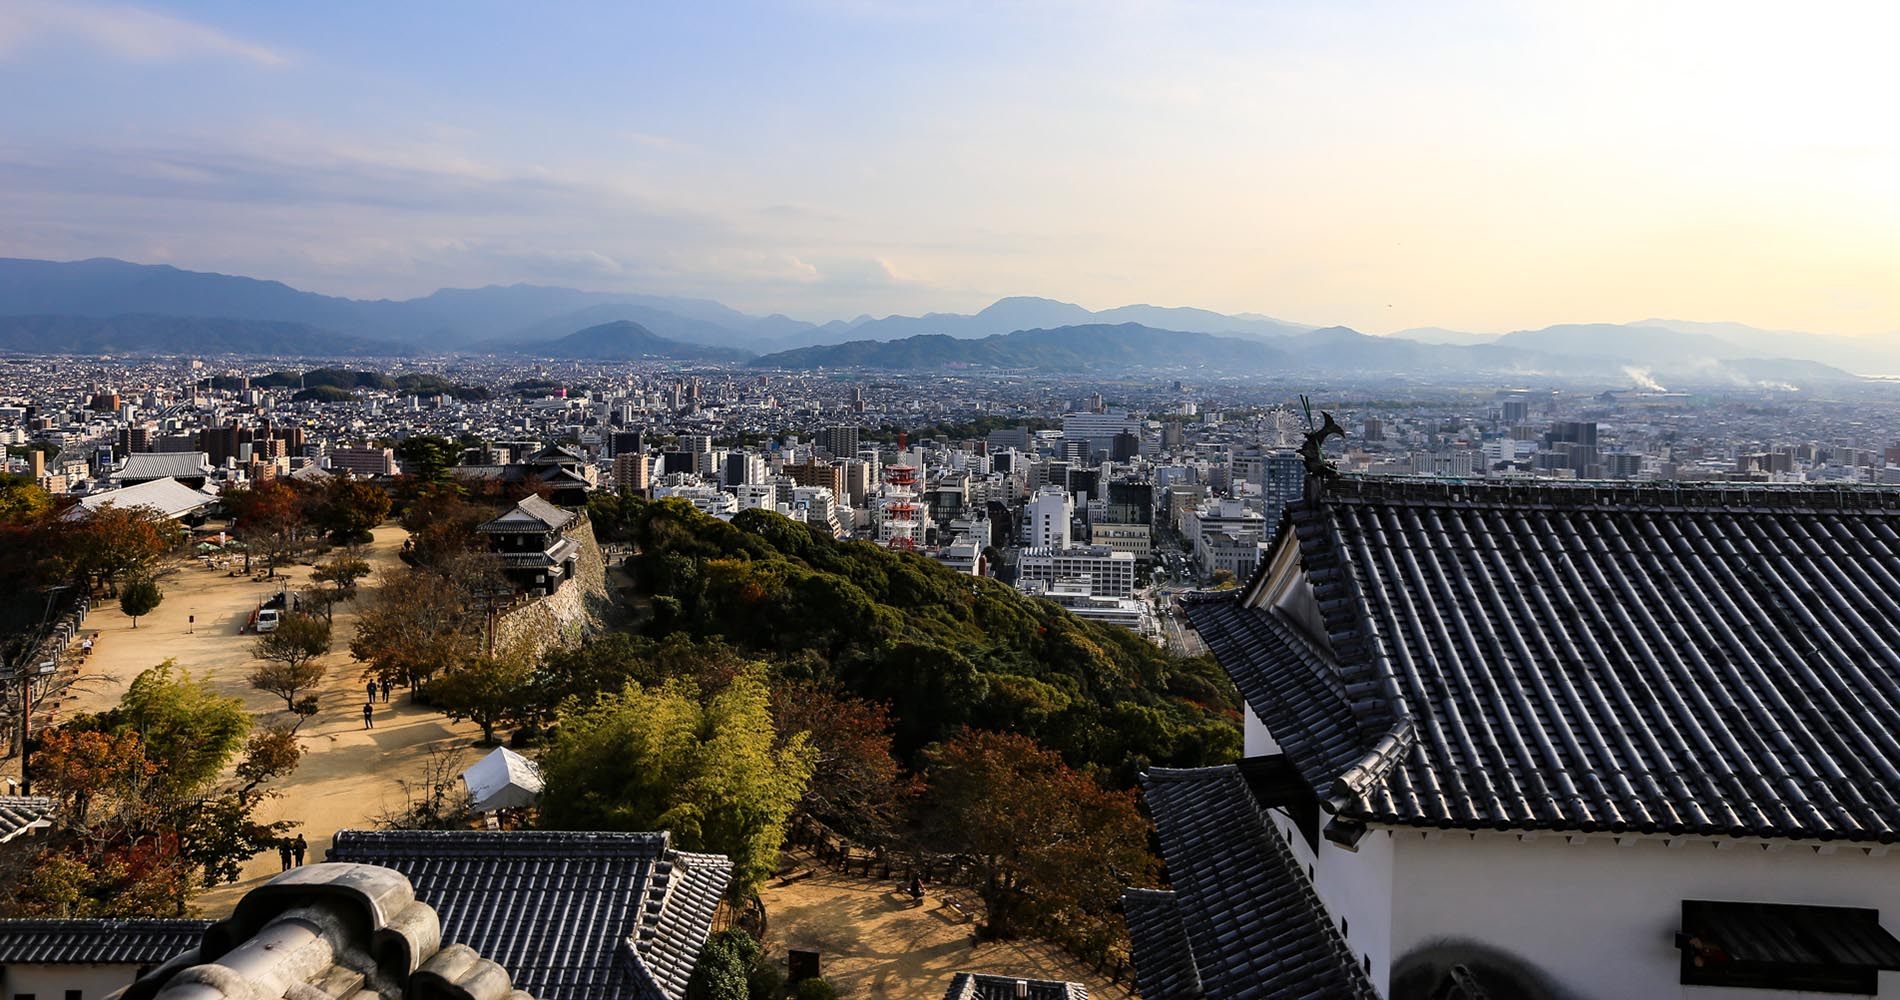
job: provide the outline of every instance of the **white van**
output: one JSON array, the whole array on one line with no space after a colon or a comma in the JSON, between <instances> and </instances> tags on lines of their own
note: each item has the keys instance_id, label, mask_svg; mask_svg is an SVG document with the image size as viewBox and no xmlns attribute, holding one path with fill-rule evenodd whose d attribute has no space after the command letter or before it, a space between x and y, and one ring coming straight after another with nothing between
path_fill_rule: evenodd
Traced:
<instances>
[{"instance_id":1,"label":"white van","mask_svg":"<svg viewBox=\"0 0 1900 1000\"><path fill-rule=\"evenodd\" d=\"M278 609L270 608L258 610L255 627L258 633L272 632L279 624L281 613Z\"/></svg>"}]
</instances>

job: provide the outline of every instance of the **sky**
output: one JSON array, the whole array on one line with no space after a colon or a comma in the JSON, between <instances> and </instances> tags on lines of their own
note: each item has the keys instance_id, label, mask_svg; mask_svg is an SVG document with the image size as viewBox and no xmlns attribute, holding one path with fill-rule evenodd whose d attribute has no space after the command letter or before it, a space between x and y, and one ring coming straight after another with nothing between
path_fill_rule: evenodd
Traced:
<instances>
[{"instance_id":1,"label":"sky","mask_svg":"<svg viewBox=\"0 0 1900 1000\"><path fill-rule=\"evenodd\" d=\"M1043 295L1099 309L1136 302L1195 306L1382 332L1423 325L1484 332L1659 316L1846 334L1900 333L1900 58L1900 4L1629 2L1256 2L799 0L702 4L550 3L96 4L72 0L0 0L0 257L109 257L271 278L330 295L412 297L442 287L521 282L714 298L740 309L812 319L978 309L1001 295Z\"/></svg>"}]
</instances>

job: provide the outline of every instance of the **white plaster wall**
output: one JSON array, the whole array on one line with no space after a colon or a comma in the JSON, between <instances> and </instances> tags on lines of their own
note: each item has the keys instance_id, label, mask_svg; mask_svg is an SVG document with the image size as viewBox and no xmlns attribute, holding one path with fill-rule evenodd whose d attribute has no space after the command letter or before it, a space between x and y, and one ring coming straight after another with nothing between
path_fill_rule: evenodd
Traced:
<instances>
[{"instance_id":1,"label":"white plaster wall","mask_svg":"<svg viewBox=\"0 0 1900 1000\"><path fill-rule=\"evenodd\" d=\"M10 1000L22 994L31 994L38 1000L65 1000L67 990L79 990L81 1000L99 1000L131 984L136 977L139 967L132 965L78 964L57 964L35 965L16 964L6 968L0 980L0 998Z\"/></svg>"},{"instance_id":2,"label":"white plaster wall","mask_svg":"<svg viewBox=\"0 0 1900 1000\"><path fill-rule=\"evenodd\" d=\"M1373 981L1383 989L1392 966L1393 841L1378 831L1363 838L1356 853L1347 851L1320 836L1317 852L1310 847L1289 816L1277 808L1267 810L1277 832L1304 871L1308 873L1334 927L1345 920L1346 942L1360 963L1370 958ZM1320 830L1328 819L1322 814Z\"/></svg>"},{"instance_id":3,"label":"white plaster wall","mask_svg":"<svg viewBox=\"0 0 1900 1000\"><path fill-rule=\"evenodd\" d=\"M1869 856L1859 848L1844 846L1829 855L1796 844L1765 851L1757 842L1719 850L1712 841L1694 841L1673 848L1656 839L1639 839L1625 847L1604 836L1573 845L1553 834L1522 842L1513 834L1448 834L1429 839L1409 830L1390 835L1375 829L1361 843L1388 842L1388 860L1365 856L1369 872L1391 865L1391 943L1396 961L1415 948L1443 938L1477 940L1525 959L1581 998L1665 1000L1747 1000L1838 995L1681 986L1674 935L1680 928L1680 903L1688 898L1877 908L1888 931L1900 931L1900 855ZM1881 973L1881 996L1900 996L1900 974ZM1326 880L1329 859L1321 857L1319 876Z\"/></svg>"},{"instance_id":4,"label":"white plaster wall","mask_svg":"<svg viewBox=\"0 0 1900 1000\"><path fill-rule=\"evenodd\" d=\"M1395 889L1395 841L1374 831L1362 838L1355 854L1321 837L1314 869L1314 887L1337 928L1342 917L1346 920L1346 943L1362 965L1370 958L1370 977L1384 993L1393 962L1393 909ZM1321 816L1321 831L1328 817ZM1294 840L1304 846L1297 834Z\"/></svg>"},{"instance_id":5,"label":"white plaster wall","mask_svg":"<svg viewBox=\"0 0 1900 1000\"><path fill-rule=\"evenodd\" d=\"M1243 755L1250 758L1254 757L1280 754L1282 751L1265 726L1251 708L1243 700Z\"/></svg>"}]
</instances>

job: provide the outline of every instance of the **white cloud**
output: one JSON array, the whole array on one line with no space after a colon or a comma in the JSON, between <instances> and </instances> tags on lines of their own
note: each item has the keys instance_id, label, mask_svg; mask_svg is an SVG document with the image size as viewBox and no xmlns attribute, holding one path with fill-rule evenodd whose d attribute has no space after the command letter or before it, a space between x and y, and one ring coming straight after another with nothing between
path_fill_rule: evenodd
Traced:
<instances>
[{"instance_id":1,"label":"white cloud","mask_svg":"<svg viewBox=\"0 0 1900 1000\"><path fill-rule=\"evenodd\" d=\"M280 66L292 61L286 53L192 21L136 7L86 4L69 0L0 0L0 58L15 57L49 41L76 42L134 62L165 62L209 56L234 59L267 66Z\"/></svg>"}]
</instances>

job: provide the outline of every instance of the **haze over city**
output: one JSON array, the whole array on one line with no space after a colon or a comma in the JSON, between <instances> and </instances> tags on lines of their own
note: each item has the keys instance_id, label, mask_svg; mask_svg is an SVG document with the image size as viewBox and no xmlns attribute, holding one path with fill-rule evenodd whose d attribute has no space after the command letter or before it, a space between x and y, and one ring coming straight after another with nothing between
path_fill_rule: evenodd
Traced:
<instances>
[{"instance_id":1,"label":"haze over city","mask_svg":"<svg viewBox=\"0 0 1900 1000\"><path fill-rule=\"evenodd\" d=\"M1900 74L1887 49L1900 18L1889 5L1670 4L968 4L825 2L679 7L346 4L291 8L234 3L123 6L7 0L0 13L0 125L0 256L67 259L101 256L271 278L337 296L410 298L441 287L523 282L713 298L740 309L820 321L866 314L974 311L999 296L1031 293L1102 308L1140 302L1246 312L1380 333L1421 326L1488 332L1658 316L1840 334L1900 333L1900 142L1888 104Z\"/></svg>"}]
</instances>

